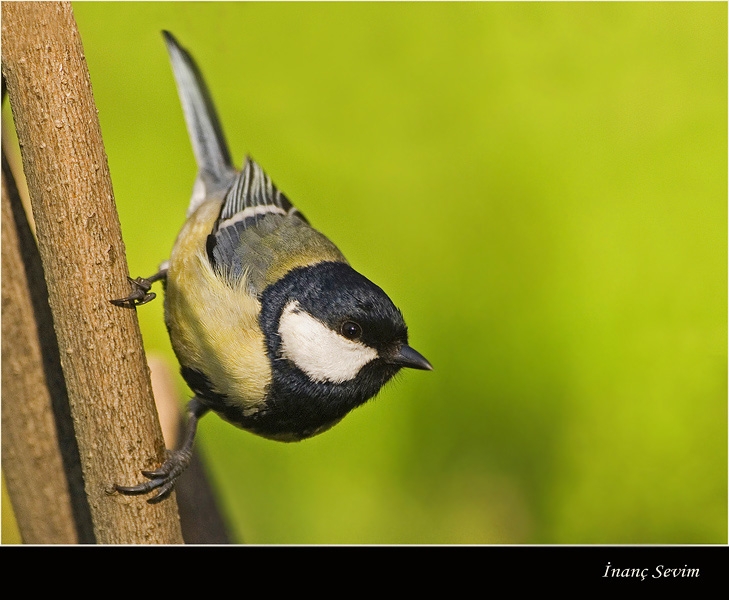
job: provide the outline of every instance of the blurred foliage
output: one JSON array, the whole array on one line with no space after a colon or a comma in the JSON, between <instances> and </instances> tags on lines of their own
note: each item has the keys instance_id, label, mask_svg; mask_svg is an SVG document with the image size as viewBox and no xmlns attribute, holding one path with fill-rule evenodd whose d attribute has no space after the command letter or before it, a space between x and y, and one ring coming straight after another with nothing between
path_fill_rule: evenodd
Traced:
<instances>
[{"instance_id":1,"label":"blurred foliage","mask_svg":"<svg viewBox=\"0 0 729 600\"><path fill-rule=\"evenodd\" d=\"M2 519L0 525L1 538L0 543L5 544L18 544L22 541L14 515L7 490L4 475L1 483L2 501Z\"/></svg>"},{"instance_id":2,"label":"blurred foliage","mask_svg":"<svg viewBox=\"0 0 729 600\"><path fill-rule=\"evenodd\" d=\"M196 170L160 30L169 28L197 59L212 91L237 165L250 152L313 223L339 245L355 267L387 290L406 315L413 345L434 364L433 373L408 372L327 434L292 446L261 440L210 415L202 423L198 441L239 540L256 543L727 543L727 10L726 3L95 3L74 4L92 78L132 275L150 275L167 256L183 220ZM147 347L173 361L159 300L138 310ZM179 379L181 399L190 393Z\"/></svg>"}]
</instances>

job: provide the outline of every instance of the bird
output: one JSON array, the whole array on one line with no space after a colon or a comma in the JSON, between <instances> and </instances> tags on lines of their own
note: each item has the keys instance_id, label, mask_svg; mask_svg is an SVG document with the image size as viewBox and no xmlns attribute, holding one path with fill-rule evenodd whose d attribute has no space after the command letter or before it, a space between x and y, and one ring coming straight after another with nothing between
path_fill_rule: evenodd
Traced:
<instances>
[{"instance_id":1,"label":"bird","mask_svg":"<svg viewBox=\"0 0 729 600\"><path fill-rule=\"evenodd\" d=\"M430 362L408 344L408 330L401 312L383 290L353 268L335 244L314 228L249 155L240 170L235 169L209 90L194 59L168 30L163 33L198 169L184 224L167 259L152 277L131 279L132 293L111 303L121 307L136 307L156 298L151 285L161 280L164 290L164 318L182 376L194 395L187 405L187 428L178 450L168 451L166 461L157 470L141 472L147 480L134 486L114 485L121 494L155 494L147 501L158 502L169 495L190 461L199 418L211 411L239 428L268 439L287 442L304 440L328 430L354 409L372 398L403 368L433 370Z\"/></svg>"}]
</instances>

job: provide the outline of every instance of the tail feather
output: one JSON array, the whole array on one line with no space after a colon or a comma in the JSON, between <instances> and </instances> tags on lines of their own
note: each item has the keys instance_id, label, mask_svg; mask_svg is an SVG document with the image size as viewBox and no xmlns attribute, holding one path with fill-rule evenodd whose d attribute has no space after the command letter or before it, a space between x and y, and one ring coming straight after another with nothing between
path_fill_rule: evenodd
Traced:
<instances>
[{"instance_id":1,"label":"tail feather","mask_svg":"<svg viewBox=\"0 0 729 600\"><path fill-rule=\"evenodd\" d=\"M236 171L232 165L231 156L210 93L196 64L188 52L181 46L170 32L163 31L171 62L193 150L198 166L198 173L188 211L189 216L207 197L222 196L227 191L236 175Z\"/></svg>"}]
</instances>

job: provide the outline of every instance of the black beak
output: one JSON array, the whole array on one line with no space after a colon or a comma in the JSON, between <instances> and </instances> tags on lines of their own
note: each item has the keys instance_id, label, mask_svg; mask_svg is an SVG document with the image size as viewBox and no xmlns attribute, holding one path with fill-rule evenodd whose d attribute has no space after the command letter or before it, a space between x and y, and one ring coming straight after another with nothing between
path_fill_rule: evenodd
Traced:
<instances>
[{"instance_id":1,"label":"black beak","mask_svg":"<svg viewBox=\"0 0 729 600\"><path fill-rule=\"evenodd\" d=\"M425 370L432 370L433 368L427 359L425 359L419 352L404 344L399 350L388 362L403 367Z\"/></svg>"}]
</instances>

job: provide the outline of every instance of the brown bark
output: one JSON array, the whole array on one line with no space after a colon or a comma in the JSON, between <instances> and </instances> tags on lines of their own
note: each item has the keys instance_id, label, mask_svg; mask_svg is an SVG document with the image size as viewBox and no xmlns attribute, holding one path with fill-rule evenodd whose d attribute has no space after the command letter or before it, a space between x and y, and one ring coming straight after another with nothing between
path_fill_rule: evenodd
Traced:
<instances>
[{"instance_id":1,"label":"brown bark","mask_svg":"<svg viewBox=\"0 0 729 600\"><path fill-rule=\"evenodd\" d=\"M129 294L125 255L101 133L82 47L69 2L14 2L2 4L2 66L15 122L36 226L37 237L78 446L95 538L98 543L182 543L174 494L159 504L147 504L144 497L127 497L110 493L115 483L138 483L140 468L155 468L163 462L165 450L156 413L135 311L114 306L108 300ZM23 398L7 398L3 392L3 402L23 402Z\"/></svg>"},{"instance_id":2,"label":"brown bark","mask_svg":"<svg viewBox=\"0 0 729 600\"><path fill-rule=\"evenodd\" d=\"M93 533L85 497L79 459L58 352L39 254L3 150L2 163L2 271L5 275L2 279L2 447L3 469L22 540L34 544L92 542Z\"/></svg>"}]
</instances>

